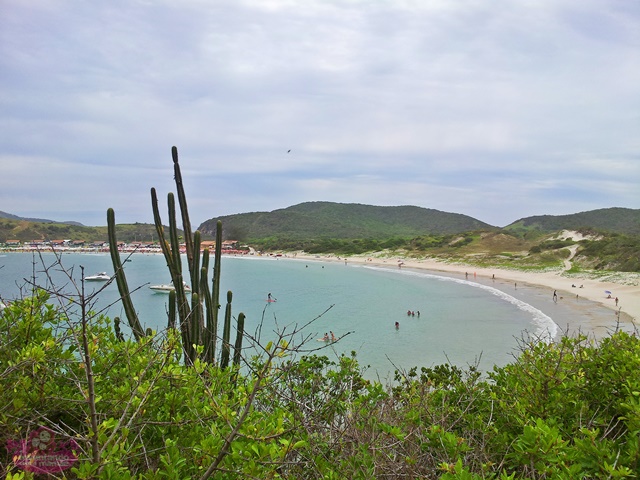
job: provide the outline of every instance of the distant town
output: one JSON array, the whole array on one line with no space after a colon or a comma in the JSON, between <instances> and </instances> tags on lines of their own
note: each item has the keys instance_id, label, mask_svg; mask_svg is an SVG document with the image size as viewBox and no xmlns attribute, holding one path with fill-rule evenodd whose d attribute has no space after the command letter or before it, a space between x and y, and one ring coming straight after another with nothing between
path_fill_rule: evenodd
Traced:
<instances>
[{"instance_id":1,"label":"distant town","mask_svg":"<svg viewBox=\"0 0 640 480\"><path fill-rule=\"evenodd\" d=\"M23 252L49 250L64 252L93 253L104 252L109 252L109 246L108 242L87 242L80 240L61 239L63 240L34 240L30 241L8 240L0 244L0 251L8 252ZM131 243L119 242L118 247L119 252L134 253L162 253L161 245L157 242L136 242ZM221 248L222 253L231 254L248 254L253 252L252 248L244 246L239 246L239 242L235 240L227 240L222 242ZM201 241L201 250L209 249L212 253L215 249L215 241ZM185 253L186 249L185 244L181 243L181 253Z\"/></svg>"}]
</instances>

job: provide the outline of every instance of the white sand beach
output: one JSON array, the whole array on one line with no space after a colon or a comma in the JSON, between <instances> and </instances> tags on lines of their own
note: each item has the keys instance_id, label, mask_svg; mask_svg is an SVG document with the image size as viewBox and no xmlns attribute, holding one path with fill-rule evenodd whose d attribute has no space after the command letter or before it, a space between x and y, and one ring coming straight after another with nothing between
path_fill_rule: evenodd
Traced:
<instances>
[{"instance_id":1,"label":"white sand beach","mask_svg":"<svg viewBox=\"0 0 640 480\"><path fill-rule=\"evenodd\" d=\"M448 263L434 258L426 259L416 259L401 257L350 256L344 257L333 255L309 255L299 251L294 258L309 260L383 266L395 268L424 269L435 273L443 272L473 281L475 279L496 279L495 287L509 292L515 285L527 285L548 290L549 311L553 303L553 292L557 291L557 302L566 302L577 297L601 304L611 310L611 320L604 326L601 321L595 323L586 315L581 315L586 307L582 305L574 321L567 325L558 325L561 330L573 334L579 331L600 339L618 326L626 331L634 331L640 318L640 275L621 273L609 276L607 280L563 276L564 270L552 272L532 272L494 268L480 268L460 263ZM611 298L605 291L611 291ZM291 253L286 257L293 258Z\"/></svg>"}]
</instances>

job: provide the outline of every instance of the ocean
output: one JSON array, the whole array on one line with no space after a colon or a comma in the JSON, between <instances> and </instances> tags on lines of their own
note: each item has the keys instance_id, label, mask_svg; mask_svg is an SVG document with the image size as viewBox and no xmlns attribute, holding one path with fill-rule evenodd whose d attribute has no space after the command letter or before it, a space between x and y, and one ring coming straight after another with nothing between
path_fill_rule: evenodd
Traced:
<instances>
[{"instance_id":1,"label":"ocean","mask_svg":"<svg viewBox=\"0 0 640 480\"><path fill-rule=\"evenodd\" d=\"M426 271L273 257L243 257L223 256L221 271L221 303L225 303L227 290L233 291L233 317L242 311L246 316L245 332L260 336L263 344L275 338L275 331L298 332L293 339L294 343L306 342L301 350L326 355L332 359L355 352L360 365L367 367L366 376L383 380L391 378L395 369L407 370L413 367L432 367L446 362L459 366L478 365L483 372L513 360L523 339L537 338L547 342L558 337L563 318L576 313L568 306L553 306L555 319L543 312L552 297L538 288L512 285L489 279L470 279ZM29 293L33 279L38 286L62 288L68 295L81 287L81 266L85 277L104 271L111 274L113 270L109 254L63 253L60 258L68 276L57 263L54 253L0 253L0 298L6 301ZM168 295L151 291L149 285L170 282L164 256L155 254L134 254L128 258L125 268L133 302L143 325L159 332L166 328ZM114 281L96 295L93 310L125 318ZM341 340L330 345L316 340L331 331ZM103 283L85 282L85 294L91 294L102 287ZM276 301L266 302L269 292Z\"/></svg>"}]
</instances>

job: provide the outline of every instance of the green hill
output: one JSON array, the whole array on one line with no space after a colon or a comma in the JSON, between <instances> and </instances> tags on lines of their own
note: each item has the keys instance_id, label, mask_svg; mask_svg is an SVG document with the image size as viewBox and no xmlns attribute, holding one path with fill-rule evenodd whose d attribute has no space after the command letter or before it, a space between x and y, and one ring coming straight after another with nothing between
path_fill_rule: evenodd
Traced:
<instances>
[{"instance_id":1,"label":"green hill","mask_svg":"<svg viewBox=\"0 0 640 480\"><path fill-rule=\"evenodd\" d=\"M0 218L12 220L24 220L29 222L42 223L54 223L67 224L79 226L83 226L81 223L73 221L67 221L59 222L52 220L45 219L33 218L20 217L16 215L10 214L6 212L0 211Z\"/></svg>"},{"instance_id":2,"label":"green hill","mask_svg":"<svg viewBox=\"0 0 640 480\"><path fill-rule=\"evenodd\" d=\"M583 229L592 229L616 233L633 234L640 234L640 209L618 208L606 208L566 215L555 216L551 215L534 216L523 218L505 227L505 229L519 234L542 233L548 233L568 229L574 230Z\"/></svg>"},{"instance_id":3,"label":"green hill","mask_svg":"<svg viewBox=\"0 0 640 480\"><path fill-rule=\"evenodd\" d=\"M412 237L429 234L449 234L481 229L491 229L495 227L465 215L445 212L413 206L375 206L359 204L347 204L327 202L308 202L270 212L256 212L224 216L205 221L198 228L204 235L215 235L216 223L221 219L223 227L223 238L245 241L250 241L267 238L307 239L328 238L360 238L383 239L393 237Z\"/></svg>"},{"instance_id":4,"label":"green hill","mask_svg":"<svg viewBox=\"0 0 640 480\"><path fill-rule=\"evenodd\" d=\"M8 240L17 240L24 242L39 240L59 240L68 239L76 241L95 242L106 242L108 237L106 226L93 227L81 226L67 223L43 222L35 222L22 219L16 219L0 217L0 243L4 243ZM150 242L158 240L155 225L151 224L133 223L135 224L117 224L116 229L117 240L124 242ZM178 233L182 235L182 229Z\"/></svg>"}]
</instances>

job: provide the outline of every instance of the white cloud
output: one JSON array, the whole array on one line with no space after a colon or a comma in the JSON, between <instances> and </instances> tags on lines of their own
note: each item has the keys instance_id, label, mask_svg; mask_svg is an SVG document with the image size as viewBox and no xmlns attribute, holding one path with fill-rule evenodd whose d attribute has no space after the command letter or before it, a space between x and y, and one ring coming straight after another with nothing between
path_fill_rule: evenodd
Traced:
<instances>
[{"instance_id":1,"label":"white cloud","mask_svg":"<svg viewBox=\"0 0 640 480\"><path fill-rule=\"evenodd\" d=\"M39 206L64 218L82 214L81 221L103 224L106 207L119 205L119 217L148 221L148 187L172 190L170 146L178 145L194 218L204 219L221 214L280 208L309 199L378 204L410 204L469 214L493 224L504 224L526 215L613 206L640 207L635 187L640 179L637 165L640 89L640 7L631 2L547 0L539 2L477 1L285 1L142 1L89 4L7 0L0 5L0 156L2 167L0 210L36 217ZM85 195L91 191L108 192L107 199Z\"/></svg>"}]
</instances>

